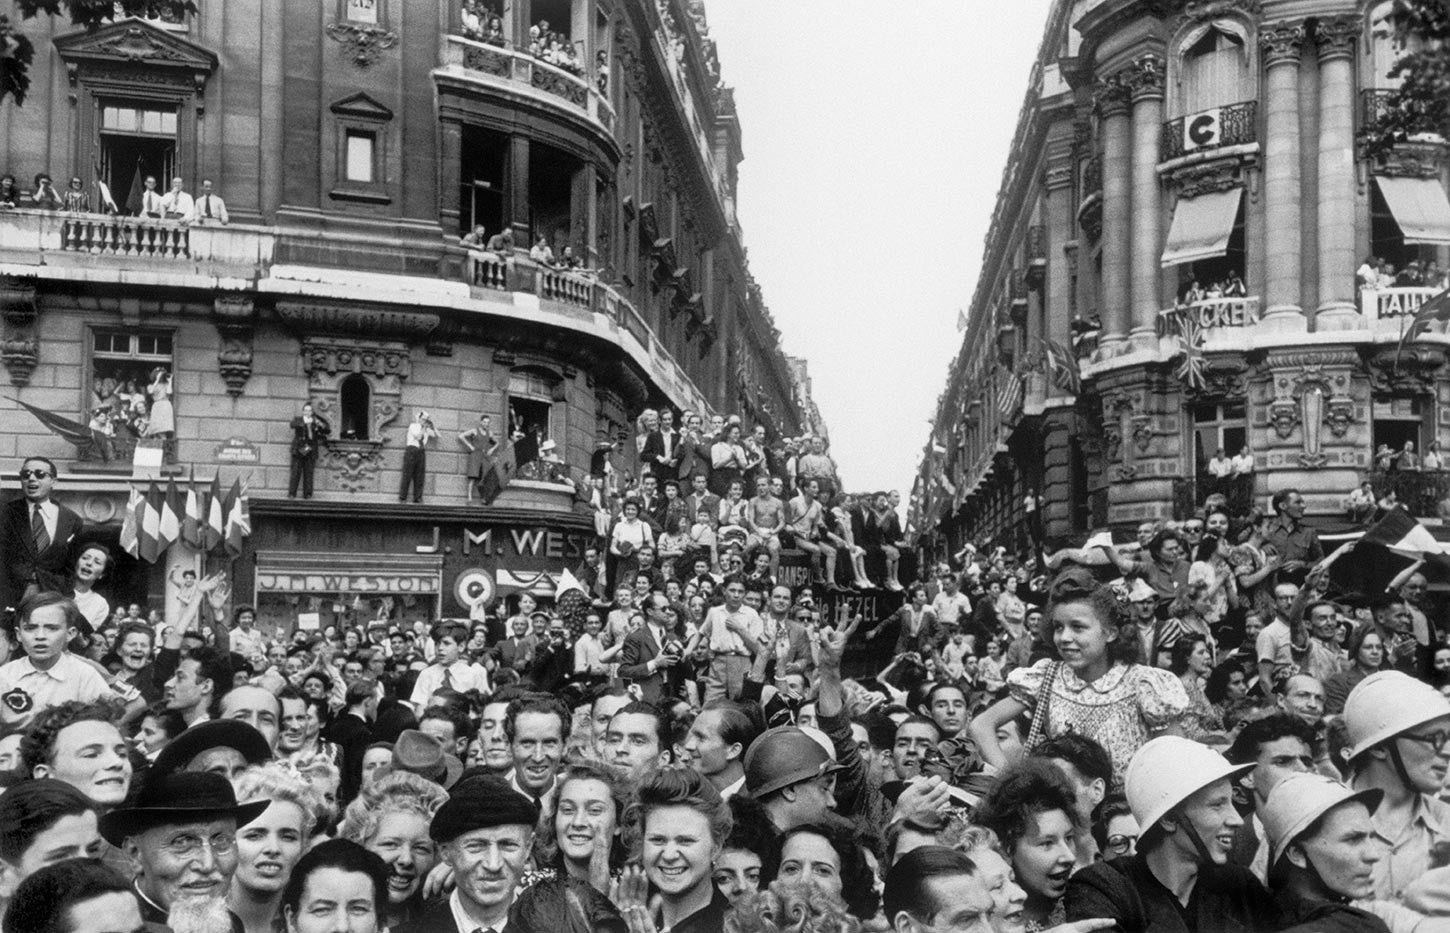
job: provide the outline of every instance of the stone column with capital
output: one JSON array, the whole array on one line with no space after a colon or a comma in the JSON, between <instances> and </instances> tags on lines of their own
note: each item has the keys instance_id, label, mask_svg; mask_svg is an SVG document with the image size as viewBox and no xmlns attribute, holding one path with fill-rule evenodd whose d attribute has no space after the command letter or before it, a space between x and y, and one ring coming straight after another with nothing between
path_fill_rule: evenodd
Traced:
<instances>
[{"instance_id":1,"label":"stone column with capital","mask_svg":"<svg viewBox=\"0 0 1450 933\"><path fill-rule=\"evenodd\" d=\"M1118 74L1100 79L1095 90L1103 142L1102 171L1102 231L1101 316L1103 328L1099 341L1099 357L1107 358L1121 354L1127 350L1127 337L1131 324L1130 283L1131 158L1130 93Z\"/></svg>"},{"instance_id":2,"label":"stone column with capital","mask_svg":"<svg viewBox=\"0 0 1450 933\"><path fill-rule=\"evenodd\" d=\"M1265 223L1264 264L1266 271L1266 311L1263 324L1269 329L1300 332L1308 329L1299 302L1301 267L1301 218L1299 100L1299 58L1306 31L1302 22L1281 22L1262 27L1259 35L1266 69L1266 109L1263 182L1266 219Z\"/></svg>"},{"instance_id":3,"label":"stone column with capital","mask_svg":"<svg viewBox=\"0 0 1450 933\"><path fill-rule=\"evenodd\" d=\"M1165 75L1164 60L1158 55L1139 56L1122 74L1132 100L1131 223L1132 231L1131 264L1132 323L1129 341L1134 349L1146 349L1155 345L1160 294L1160 263L1163 236L1160 180L1156 169L1162 130Z\"/></svg>"},{"instance_id":4,"label":"stone column with capital","mask_svg":"<svg viewBox=\"0 0 1450 933\"><path fill-rule=\"evenodd\" d=\"M1066 246L1073 238L1073 210L1072 197L1073 165L1070 157L1050 164L1044 174L1045 204L1046 294L1045 337L1068 349L1072 348L1071 319L1071 280ZM1050 384L1048 394L1055 396L1064 394L1060 388Z\"/></svg>"},{"instance_id":5,"label":"stone column with capital","mask_svg":"<svg viewBox=\"0 0 1450 933\"><path fill-rule=\"evenodd\" d=\"M1315 32L1319 64L1318 214L1318 289L1320 302L1315 317L1316 330L1358 329L1366 326L1355 301L1355 224L1354 59L1362 23L1350 15L1318 19Z\"/></svg>"}]
</instances>

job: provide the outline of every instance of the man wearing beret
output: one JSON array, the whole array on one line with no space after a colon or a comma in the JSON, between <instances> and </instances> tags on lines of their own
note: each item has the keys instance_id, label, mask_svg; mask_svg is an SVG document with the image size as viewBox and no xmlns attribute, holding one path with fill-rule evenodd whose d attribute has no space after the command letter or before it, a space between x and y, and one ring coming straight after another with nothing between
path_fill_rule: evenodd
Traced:
<instances>
[{"instance_id":1,"label":"man wearing beret","mask_svg":"<svg viewBox=\"0 0 1450 933\"><path fill-rule=\"evenodd\" d=\"M395 933L518 933L507 922L519 880L532 848L534 827L540 811L527 797L513 790L505 779L491 775L481 775L463 780L431 820L430 835L440 846L441 855L455 874L456 888L449 897L430 906L415 920L401 925Z\"/></svg>"},{"instance_id":2,"label":"man wearing beret","mask_svg":"<svg viewBox=\"0 0 1450 933\"><path fill-rule=\"evenodd\" d=\"M231 784L217 773L184 771L148 775L134 806L110 811L100 821L101 836L126 854L135 873L135 889L140 898L142 917L149 927L160 925L177 929L213 929L229 922L234 933L243 933L242 921L228 910L227 898L238 861L236 830L257 818L271 803L265 800L238 805Z\"/></svg>"}]
</instances>

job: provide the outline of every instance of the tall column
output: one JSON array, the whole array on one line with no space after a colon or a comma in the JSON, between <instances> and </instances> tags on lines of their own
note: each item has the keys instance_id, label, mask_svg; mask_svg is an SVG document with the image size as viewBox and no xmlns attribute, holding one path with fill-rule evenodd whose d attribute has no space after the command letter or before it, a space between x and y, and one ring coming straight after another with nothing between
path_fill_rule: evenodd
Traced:
<instances>
[{"instance_id":1,"label":"tall column","mask_svg":"<svg viewBox=\"0 0 1450 933\"><path fill-rule=\"evenodd\" d=\"M1316 329L1351 329L1365 326L1355 302L1355 214L1354 87L1353 64L1361 24L1351 16L1321 18L1316 26L1319 66L1318 213L1318 288L1320 301L1315 318Z\"/></svg>"},{"instance_id":2,"label":"tall column","mask_svg":"<svg viewBox=\"0 0 1450 933\"><path fill-rule=\"evenodd\" d=\"M1046 303L1044 336L1071 351L1070 275L1065 247L1067 242L1073 239L1073 206L1071 202L1073 173L1073 165L1070 157L1059 164L1050 164L1044 175L1046 198L1044 218L1047 263L1046 280ZM1056 396L1064 394L1055 384L1049 384L1049 395Z\"/></svg>"},{"instance_id":3,"label":"tall column","mask_svg":"<svg viewBox=\"0 0 1450 933\"><path fill-rule=\"evenodd\" d=\"M526 136L518 134L511 136L508 157L508 189L506 203L508 214L507 221L513 229L515 247L527 251L532 244L531 234L530 183L530 139Z\"/></svg>"},{"instance_id":4,"label":"tall column","mask_svg":"<svg viewBox=\"0 0 1450 933\"><path fill-rule=\"evenodd\" d=\"M1095 90L1103 139L1102 174L1102 251L1101 314L1103 329L1099 341L1099 357L1108 358L1127 351L1126 341L1131 319L1129 257L1130 215L1131 131L1129 113L1129 91L1115 74L1100 80Z\"/></svg>"},{"instance_id":5,"label":"tall column","mask_svg":"<svg viewBox=\"0 0 1450 933\"><path fill-rule=\"evenodd\" d=\"M439 215L445 234L451 234L460 229L460 199L462 144L462 126L459 122L444 120L440 125L439 178Z\"/></svg>"},{"instance_id":6,"label":"tall column","mask_svg":"<svg viewBox=\"0 0 1450 933\"><path fill-rule=\"evenodd\" d=\"M1266 71L1266 124L1264 151L1264 196L1266 220L1264 251L1266 271L1266 325L1276 330L1301 331L1308 329L1299 304L1301 265L1301 223L1299 114L1298 110L1299 58L1305 32L1302 22L1285 22L1262 27L1260 37Z\"/></svg>"},{"instance_id":7,"label":"tall column","mask_svg":"<svg viewBox=\"0 0 1450 933\"><path fill-rule=\"evenodd\" d=\"M1160 309L1160 264L1163 241L1160 180L1156 168L1162 131L1165 72L1163 59L1155 55L1144 55L1134 61L1124 76L1132 99L1132 191L1131 214L1132 235L1131 258L1132 324L1130 342L1134 349L1150 348L1156 343L1157 316Z\"/></svg>"}]
</instances>

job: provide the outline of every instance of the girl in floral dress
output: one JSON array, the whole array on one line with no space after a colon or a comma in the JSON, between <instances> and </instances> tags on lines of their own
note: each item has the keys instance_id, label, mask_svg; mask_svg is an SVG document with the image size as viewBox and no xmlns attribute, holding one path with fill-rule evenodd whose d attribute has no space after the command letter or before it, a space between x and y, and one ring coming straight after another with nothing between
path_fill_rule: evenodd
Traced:
<instances>
[{"instance_id":1,"label":"girl in floral dress","mask_svg":"<svg viewBox=\"0 0 1450 933\"><path fill-rule=\"evenodd\" d=\"M1042 659L1031 667L1012 670L1007 679L1010 695L974 718L970 732L985 761L999 769L1011 764L997 741L997 729L1026 712L1043 719L1035 722L1030 739L1075 732L1095 739L1111 754L1114 790L1120 789L1129 759L1151 737L1177 731L1190 702L1180 680L1169 672L1138 663L1135 638L1123 637L1120 627L1124 610L1111 587L1098 584L1087 571L1071 570L1060 574L1050 589L1044 636L1055 646L1058 659Z\"/></svg>"}]
</instances>

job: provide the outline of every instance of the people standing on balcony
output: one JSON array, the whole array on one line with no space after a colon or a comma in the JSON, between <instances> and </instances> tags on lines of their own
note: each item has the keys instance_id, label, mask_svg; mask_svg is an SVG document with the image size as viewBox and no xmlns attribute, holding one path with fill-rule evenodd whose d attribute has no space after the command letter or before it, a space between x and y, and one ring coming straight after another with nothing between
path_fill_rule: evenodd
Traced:
<instances>
[{"instance_id":1,"label":"people standing on balcony","mask_svg":"<svg viewBox=\"0 0 1450 933\"><path fill-rule=\"evenodd\" d=\"M171 376L168 370L163 367L155 367L150 374L150 382L146 391L147 396L151 399L144 436L169 439L174 436L175 426L173 405L170 399L172 391Z\"/></svg>"},{"instance_id":2,"label":"people standing on balcony","mask_svg":"<svg viewBox=\"0 0 1450 933\"><path fill-rule=\"evenodd\" d=\"M1381 443L1377 448L1375 454L1375 461L1376 469L1380 472L1390 472L1395 466L1396 461L1395 454L1387 443Z\"/></svg>"},{"instance_id":3,"label":"people standing on balcony","mask_svg":"<svg viewBox=\"0 0 1450 933\"><path fill-rule=\"evenodd\" d=\"M1407 288L1420 287L1424 284L1420 269L1420 262L1412 259L1395 278L1394 287Z\"/></svg>"},{"instance_id":4,"label":"people standing on balcony","mask_svg":"<svg viewBox=\"0 0 1450 933\"><path fill-rule=\"evenodd\" d=\"M468 481L466 488L467 502L472 503L475 491L479 491L482 498L480 484L489 471L493 455L500 443L491 430L491 416L480 412L476 425L458 434L458 439L469 451L466 469Z\"/></svg>"},{"instance_id":5,"label":"people standing on balcony","mask_svg":"<svg viewBox=\"0 0 1450 933\"><path fill-rule=\"evenodd\" d=\"M1248 446L1244 445L1239 452L1233 459L1233 476L1238 477L1250 476L1254 472L1255 466L1254 456Z\"/></svg>"},{"instance_id":6,"label":"people standing on balcony","mask_svg":"<svg viewBox=\"0 0 1450 933\"><path fill-rule=\"evenodd\" d=\"M63 197L62 209L67 212L76 213L90 213L90 207L89 198L84 189L84 185L79 176L73 176L69 182L69 186Z\"/></svg>"},{"instance_id":7,"label":"people standing on balcony","mask_svg":"<svg viewBox=\"0 0 1450 933\"><path fill-rule=\"evenodd\" d=\"M1207 468L1211 481L1210 493L1219 491L1226 485L1226 481L1230 479L1234 473L1233 460L1227 456L1224 448L1219 447L1209 462Z\"/></svg>"},{"instance_id":8,"label":"people standing on balcony","mask_svg":"<svg viewBox=\"0 0 1450 933\"><path fill-rule=\"evenodd\" d=\"M34 188L31 198L31 207L40 210L59 211L64 209L64 204L62 198L53 186L52 178L46 173L42 172L37 174L34 179Z\"/></svg>"},{"instance_id":9,"label":"people standing on balcony","mask_svg":"<svg viewBox=\"0 0 1450 933\"><path fill-rule=\"evenodd\" d=\"M536 262L552 267L555 263L555 257L545 235L540 233L530 251L530 258Z\"/></svg>"},{"instance_id":10,"label":"people standing on balcony","mask_svg":"<svg viewBox=\"0 0 1450 933\"><path fill-rule=\"evenodd\" d=\"M288 493L288 498L296 498L300 482L303 498L309 499L313 496L315 467L320 446L330 433L331 427L326 418L315 413L312 404L303 404L301 415L293 418L290 426L293 433Z\"/></svg>"},{"instance_id":11,"label":"people standing on balcony","mask_svg":"<svg viewBox=\"0 0 1450 933\"><path fill-rule=\"evenodd\" d=\"M17 209L22 201L22 196L16 184L15 177L11 174L0 175L0 209Z\"/></svg>"},{"instance_id":12,"label":"people standing on balcony","mask_svg":"<svg viewBox=\"0 0 1450 933\"><path fill-rule=\"evenodd\" d=\"M156 189L157 182L154 176L147 176L144 180L144 190L142 194L142 205L141 214L145 217L155 219L162 218L164 209L163 197Z\"/></svg>"},{"instance_id":13,"label":"people standing on balcony","mask_svg":"<svg viewBox=\"0 0 1450 933\"><path fill-rule=\"evenodd\" d=\"M204 179L202 185L202 195L195 199L193 211L184 219L185 223L200 225L220 224L226 226L229 222L229 215L224 200L214 193L213 182L209 179Z\"/></svg>"},{"instance_id":14,"label":"people standing on balcony","mask_svg":"<svg viewBox=\"0 0 1450 933\"><path fill-rule=\"evenodd\" d=\"M1223 286L1223 296L1229 298L1242 298L1247 296L1247 289L1238 270L1231 270Z\"/></svg>"},{"instance_id":15,"label":"people standing on balcony","mask_svg":"<svg viewBox=\"0 0 1450 933\"><path fill-rule=\"evenodd\" d=\"M176 177L171 180L171 189L161 198L161 208L164 219L176 221L181 221L189 217L193 214L195 207L194 198L183 189L183 178Z\"/></svg>"},{"instance_id":16,"label":"people standing on balcony","mask_svg":"<svg viewBox=\"0 0 1450 933\"><path fill-rule=\"evenodd\" d=\"M407 429L401 480L399 492L399 502L406 502L411 491L413 503L421 503L426 477L426 446L438 438L438 434L427 411L420 409Z\"/></svg>"},{"instance_id":17,"label":"people standing on balcony","mask_svg":"<svg viewBox=\"0 0 1450 933\"><path fill-rule=\"evenodd\" d=\"M1382 290L1394 287L1397 279L1396 269L1393 263L1382 261L1379 268L1379 273L1377 283L1377 288Z\"/></svg>"},{"instance_id":18,"label":"people standing on balcony","mask_svg":"<svg viewBox=\"0 0 1450 933\"><path fill-rule=\"evenodd\" d=\"M1443 291L1447 286L1447 273L1439 267L1437 260L1431 259L1425 265L1423 286Z\"/></svg>"},{"instance_id":19,"label":"people standing on balcony","mask_svg":"<svg viewBox=\"0 0 1450 933\"><path fill-rule=\"evenodd\" d=\"M1432 439L1427 446L1426 450L1421 460L1421 469L1425 471L1439 471L1444 469L1444 462L1441 452L1440 442Z\"/></svg>"},{"instance_id":20,"label":"people standing on balcony","mask_svg":"<svg viewBox=\"0 0 1450 933\"><path fill-rule=\"evenodd\" d=\"M514 248L513 232L511 227L505 227L501 232L490 237L487 242L486 249L497 254L501 258L507 258L512 255Z\"/></svg>"},{"instance_id":21,"label":"people standing on balcony","mask_svg":"<svg viewBox=\"0 0 1450 933\"><path fill-rule=\"evenodd\" d=\"M1382 260L1373 255L1368 255L1356 272L1356 278L1361 289L1371 291L1379 288L1379 272Z\"/></svg>"},{"instance_id":22,"label":"people standing on balcony","mask_svg":"<svg viewBox=\"0 0 1450 933\"><path fill-rule=\"evenodd\" d=\"M1395 465L1397 470L1407 472L1419 471L1419 459L1415 449L1414 441L1406 441L1401 450L1396 456L1396 461Z\"/></svg>"},{"instance_id":23,"label":"people standing on balcony","mask_svg":"<svg viewBox=\"0 0 1450 933\"><path fill-rule=\"evenodd\" d=\"M1190 283L1183 295L1183 305L1192 305L1206 298L1206 293L1196 277Z\"/></svg>"}]
</instances>

